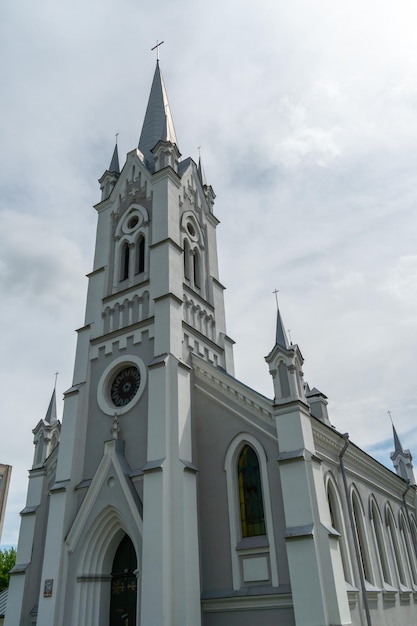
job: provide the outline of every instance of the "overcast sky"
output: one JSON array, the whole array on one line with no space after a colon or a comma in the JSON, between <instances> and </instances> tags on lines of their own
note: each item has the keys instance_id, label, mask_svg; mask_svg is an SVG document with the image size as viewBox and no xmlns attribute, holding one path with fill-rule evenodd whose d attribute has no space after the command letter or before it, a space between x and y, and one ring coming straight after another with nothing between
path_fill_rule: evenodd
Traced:
<instances>
[{"instance_id":1,"label":"overcast sky","mask_svg":"<svg viewBox=\"0 0 417 626\"><path fill-rule=\"evenodd\" d=\"M137 145L155 65L155 55L149 49L162 39L161 64L181 153L197 160L200 146L207 179L216 192L220 278L225 285L228 331L235 341L236 377L271 398L272 384L264 358L274 344L275 310L274 289L279 289L280 308L286 326L303 353L305 380L328 395L330 419L339 431L348 431L354 442L390 466L392 431L387 413L390 409L402 443L417 457L417 175L417 6L413 0L300 0L284 1L190 0L148 2L129 0L3 1L0 10L0 238L1 418L0 461L14 466L2 544L16 543L33 454L32 429L46 413L57 370L58 413L62 411L61 395L71 384L77 327L82 326L88 273L91 269L99 188L97 180L108 166L118 132L120 161Z\"/></svg>"}]
</instances>

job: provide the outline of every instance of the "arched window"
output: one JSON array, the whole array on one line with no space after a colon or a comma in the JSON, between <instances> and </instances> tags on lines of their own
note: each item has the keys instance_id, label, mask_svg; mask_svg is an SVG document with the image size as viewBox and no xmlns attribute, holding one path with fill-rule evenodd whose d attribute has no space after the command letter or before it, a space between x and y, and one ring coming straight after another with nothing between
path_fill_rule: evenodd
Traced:
<instances>
[{"instance_id":1,"label":"arched window","mask_svg":"<svg viewBox=\"0 0 417 626\"><path fill-rule=\"evenodd\" d=\"M363 509L361 503L357 494L353 491L352 496L352 506L356 529L356 531L359 547L364 578L369 582L373 584L373 574L367 540L364 519Z\"/></svg>"},{"instance_id":2,"label":"arched window","mask_svg":"<svg viewBox=\"0 0 417 626\"><path fill-rule=\"evenodd\" d=\"M125 242L122 247L121 251L120 262L120 281L127 279L129 275L129 259L130 253L129 246L127 242Z\"/></svg>"},{"instance_id":3,"label":"arched window","mask_svg":"<svg viewBox=\"0 0 417 626\"><path fill-rule=\"evenodd\" d=\"M128 624L131 626L136 626L137 586L137 579L136 575L137 563L135 550L132 542L126 534L118 546L113 562L111 589L110 616L110 624Z\"/></svg>"},{"instance_id":4,"label":"arched window","mask_svg":"<svg viewBox=\"0 0 417 626\"><path fill-rule=\"evenodd\" d=\"M137 241L136 246L136 273L140 274L145 271L145 239L143 235L140 235Z\"/></svg>"},{"instance_id":5,"label":"arched window","mask_svg":"<svg viewBox=\"0 0 417 626\"><path fill-rule=\"evenodd\" d=\"M197 248L194 250L193 261L193 273L194 285L197 289L201 287L201 263L200 254Z\"/></svg>"},{"instance_id":6,"label":"arched window","mask_svg":"<svg viewBox=\"0 0 417 626\"><path fill-rule=\"evenodd\" d=\"M241 524L242 537L265 535L265 526L264 511L260 473L259 462L256 453L251 446L245 445L242 449L238 461L238 481Z\"/></svg>"},{"instance_id":7,"label":"arched window","mask_svg":"<svg viewBox=\"0 0 417 626\"><path fill-rule=\"evenodd\" d=\"M404 551L414 586L417 586L417 576L416 559L409 526L402 512L400 512L399 524L400 530L400 534Z\"/></svg>"},{"instance_id":8,"label":"arched window","mask_svg":"<svg viewBox=\"0 0 417 626\"><path fill-rule=\"evenodd\" d=\"M397 570L400 583L405 586L407 586L407 582L404 564L404 561L401 554L400 549L395 521L391 510L387 505L386 514L386 520L389 536Z\"/></svg>"},{"instance_id":9,"label":"arched window","mask_svg":"<svg viewBox=\"0 0 417 626\"><path fill-rule=\"evenodd\" d=\"M329 477L327 484L327 494L331 520L333 528L340 533L341 536L339 542L341 557L345 580L351 584L353 581L349 557L349 553L346 542L345 528L343 518L340 501L333 478Z\"/></svg>"},{"instance_id":10,"label":"arched window","mask_svg":"<svg viewBox=\"0 0 417 626\"><path fill-rule=\"evenodd\" d=\"M184 242L184 276L186 280L190 280L190 247L187 239L185 239Z\"/></svg>"},{"instance_id":11,"label":"arched window","mask_svg":"<svg viewBox=\"0 0 417 626\"><path fill-rule=\"evenodd\" d=\"M384 583L392 584L392 578L390 570L389 563L384 536L382 520L376 503L372 499L370 509L371 519L376 545L378 555L381 568L381 572Z\"/></svg>"},{"instance_id":12,"label":"arched window","mask_svg":"<svg viewBox=\"0 0 417 626\"><path fill-rule=\"evenodd\" d=\"M275 542L271 495L269 488L267 455L264 448L257 439L248 433L240 433L231 442L226 452L224 469L226 473L227 494L229 514L230 552L232 571L233 589L238 590L252 582L260 581L258 570L255 580L251 578L252 574L247 569L246 559L250 559L256 556L256 562L262 571L262 579L266 580L270 574L271 583L275 587L279 586L277 556ZM274 497L274 507L278 500ZM254 507L250 508L253 501Z\"/></svg>"}]
</instances>

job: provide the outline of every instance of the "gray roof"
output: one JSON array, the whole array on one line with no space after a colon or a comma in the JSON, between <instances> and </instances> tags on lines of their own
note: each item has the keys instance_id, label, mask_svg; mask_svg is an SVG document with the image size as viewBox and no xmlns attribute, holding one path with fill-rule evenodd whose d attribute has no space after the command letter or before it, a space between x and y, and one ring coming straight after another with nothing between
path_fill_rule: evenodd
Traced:
<instances>
[{"instance_id":1,"label":"gray roof","mask_svg":"<svg viewBox=\"0 0 417 626\"><path fill-rule=\"evenodd\" d=\"M5 615L7 602L8 594L8 588L7 588L1 592L0 593L0 617L4 617Z\"/></svg>"},{"instance_id":2,"label":"gray roof","mask_svg":"<svg viewBox=\"0 0 417 626\"><path fill-rule=\"evenodd\" d=\"M159 141L168 141L177 145L177 141L165 86L159 66L159 61L157 63L153 80L138 147L143 154L148 165L153 164L153 156L151 151Z\"/></svg>"}]
</instances>

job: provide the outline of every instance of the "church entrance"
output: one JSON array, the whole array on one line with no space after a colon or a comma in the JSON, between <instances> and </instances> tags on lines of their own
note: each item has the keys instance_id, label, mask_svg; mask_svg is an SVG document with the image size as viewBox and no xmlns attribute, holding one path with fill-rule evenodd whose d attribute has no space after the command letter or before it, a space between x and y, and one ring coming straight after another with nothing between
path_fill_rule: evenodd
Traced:
<instances>
[{"instance_id":1,"label":"church entrance","mask_svg":"<svg viewBox=\"0 0 417 626\"><path fill-rule=\"evenodd\" d=\"M137 568L137 562L135 550L131 540L126 534L118 546L113 562L111 590L110 615L110 622L109 626L136 626L137 598L137 577L135 571Z\"/></svg>"}]
</instances>

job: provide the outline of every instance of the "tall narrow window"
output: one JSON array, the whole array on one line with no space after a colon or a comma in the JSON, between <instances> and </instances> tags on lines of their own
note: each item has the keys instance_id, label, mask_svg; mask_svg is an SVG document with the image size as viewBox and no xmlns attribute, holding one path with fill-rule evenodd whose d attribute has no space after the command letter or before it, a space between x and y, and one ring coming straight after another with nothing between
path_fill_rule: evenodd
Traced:
<instances>
[{"instance_id":1,"label":"tall narrow window","mask_svg":"<svg viewBox=\"0 0 417 626\"><path fill-rule=\"evenodd\" d=\"M137 273L143 273L145 269L145 238L141 235L140 235L137 242L136 247L136 261Z\"/></svg>"},{"instance_id":2,"label":"tall narrow window","mask_svg":"<svg viewBox=\"0 0 417 626\"><path fill-rule=\"evenodd\" d=\"M120 280L124 280L128 278L129 272L129 247L128 243L124 243L121 251L121 255L120 262L121 260L120 271Z\"/></svg>"},{"instance_id":3,"label":"tall narrow window","mask_svg":"<svg viewBox=\"0 0 417 626\"><path fill-rule=\"evenodd\" d=\"M371 518L376 542L377 552L379 559L383 578L383 582L390 584L392 583L391 577L384 539L383 528L381 517L374 501L371 502Z\"/></svg>"},{"instance_id":4,"label":"tall narrow window","mask_svg":"<svg viewBox=\"0 0 417 626\"><path fill-rule=\"evenodd\" d=\"M400 551L400 547L397 534L396 525L391 511L387 506L386 514L387 522L387 526L397 569L400 583L405 586L407 586L407 582L403 558Z\"/></svg>"},{"instance_id":5,"label":"tall narrow window","mask_svg":"<svg viewBox=\"0 0 417 626\"><path fill-rule=\"evenodd\" d=\"M259 462L256 454L251 446L245 445L240 453L238 461L238 477L240 512L242 537L246 537L262 535L266 534L264 515L264 511L260 473Z\"/></svg>"},{"instance_id":6,"label":"tall narrow window","mask_svg":"<svg viewBox=\"0 0 417 626\"><path fill-rule=\"evenodd\" d=\"M193 259L194 259L193 270L194 286L198 288L202 287L201 286L201 268L200 255L199 251L195 248Z\"/></svg>"},{"instance_id":7,"label":"tall narrow window","mask_svg":"<svg viewBox=\"0 0 417 626\"><path fill-rule=\"evenodd\" d=\"M329 478L327 489L327 494L331 520L333 528L339 532L341 536L339 540L339 543L343 568L345 580L350 583L352 583L352 577L350 565L348 549L346 543L343 519L340 502L337 493L336 488Z\"/></svg>"},{"instance_id":8,"label":"tall narrow window","mask_svg":"<svg viewBox=\"0 0 417 626\"><path fill-rule=\"evenodd\" d=\"M409 568L413 583L416 587L417 583L417 575L416 562L414 548L411 537L409 527L402 513L400 513L400 534L402 541L403 548L405 555Z\"/></svg>"},{"instance_id":9,"label":"tall narrow window","mask_svg":"<svg viewBox=\"0 0 417 626\"><path fill-rule=\"evenodd\" d=\"M190 249L189 244L187 239L185 239L184 242L184 276L186 280L190 280Z\"/></svg>"},{"instance_id":10,"label":"tall narrow window","mask_svg":"<svg viewBox=\"0 0 417 626\"><path fill-rule=\"evenodd\" d=\"M352 495L352 505L360 553L364 577L367 581L373 583L373 576L365 530L362 507L358 498L354 492Z\"/></svg>"}]
</instances>

